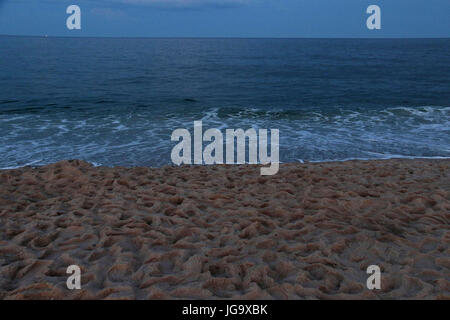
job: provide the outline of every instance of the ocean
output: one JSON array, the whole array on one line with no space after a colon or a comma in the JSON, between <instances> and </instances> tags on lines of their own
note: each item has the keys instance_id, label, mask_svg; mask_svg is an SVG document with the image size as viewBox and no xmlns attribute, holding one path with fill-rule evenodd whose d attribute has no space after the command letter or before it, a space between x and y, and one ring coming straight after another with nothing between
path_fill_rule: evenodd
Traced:
<instances>
[{"instance_id":1,"label":"ocean","mask_svg":"<svg viewBox=\"0 0 450 320\"><path fill-rule=\"evenodd\" d=\"M260 128L280 130L280 162L428 157L433 158L450 157L450 39L200 39L66 38L12 37L2 36L0 43L0 168L11 168L29 165L37 166L67 159L79 159L106 166L160 166L171 164L170 152L176 143L171 141L171 133L178 128L193 129L194 120L203 120L203 128L236 129Z\"/></svg>"}]
</instances>

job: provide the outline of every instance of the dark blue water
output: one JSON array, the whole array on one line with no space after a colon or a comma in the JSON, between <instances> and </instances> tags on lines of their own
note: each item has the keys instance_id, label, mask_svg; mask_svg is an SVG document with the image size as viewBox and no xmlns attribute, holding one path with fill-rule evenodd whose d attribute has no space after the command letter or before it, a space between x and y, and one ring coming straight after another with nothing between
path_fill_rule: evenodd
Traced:
<instances>
[{"instance_id":1,"label":"dark blue water","mask_svg":"<svg viewBox=\"0 0 450 320\"><path fill-rule=\"evenodd\" d=\"M170 152L175 143L170 141L171 132L178 127L192 129L194 120L203 120L203 128L276 128L280 130L280 159L284 162L303 160L316 161L363 158L373 159L395 157L450 157L450 39L394 39L388 40L332 39L101 39L0 37L0 168L45 164L60 160L77 158L104 165L141 165L158 166L171 163Z\"/></svg>"}]
</instances>

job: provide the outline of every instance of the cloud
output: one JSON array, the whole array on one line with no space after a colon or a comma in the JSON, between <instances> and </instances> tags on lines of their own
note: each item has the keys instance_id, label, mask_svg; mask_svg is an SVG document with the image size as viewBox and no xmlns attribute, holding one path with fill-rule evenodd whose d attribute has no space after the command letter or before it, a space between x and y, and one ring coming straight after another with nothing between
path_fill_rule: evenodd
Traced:
<instances>
[{"instance_id":1,"label":"cloud","mask_svg":"<svg viewBox=\"0 0 450 320\"><path fill-rule=\"evenodd\" d=\"M94 4L98 6L105 6L114 4L127 5L137 5L158 7L165 8L191 8L214 7L235 7L244 5L260 0L79 0L79 5L82 6L83 2L88 3ZM46 2L50 3L61 2L61 0L39 0L42 2ZM37 0L14 0L16 1L29 2L33 2ZM0 0L0 5L7 1L5 0Z\"/></svg>"},{"instance_id":2,"label":"cloud","mask_svg":"<svg viewBox=\"0 0 450 320\"><path fill-rule=\"evenodd\" d=\"M231 7L245 5L253 0L110 0L108 1L113 2L125 4L144 5L173 8L182 8L205 7ZM105 0L102 2L106 2L109 0Z\"/></svg>"},{"instance_id":3,"label":"cloud","mask_svg":"<svg viewBox=\"0 0 450 320\"><path fill-rule=\"evenodd\" d=\"M110 9L112 8L105 8L97 7L90 10L90 13L96 15L103 16L110 19L114 19L127 17L127 16L124 11L120 10Z\"/></svg>"}]
</instances>

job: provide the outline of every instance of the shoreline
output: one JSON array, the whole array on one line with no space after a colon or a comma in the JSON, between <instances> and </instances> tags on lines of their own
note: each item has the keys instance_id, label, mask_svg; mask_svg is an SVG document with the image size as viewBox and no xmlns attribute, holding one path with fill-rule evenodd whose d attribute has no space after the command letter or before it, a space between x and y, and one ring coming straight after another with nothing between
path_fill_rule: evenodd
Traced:
<instances>
[{"instance_id":1,"label":"shoreline","mask_svg":"<svg viewBox=\"0 0 450 320\"><path fill-rule=\"evenodd\" d=\"M280 167L281 165L308 164L335 163L351 162L358 161L364 162L373 161L405 160L419 161L421 160L425 161L432 160L430 161L438 160L450 160L450 157L440 156L432 156L428 157L420 156L396 156L381 158L348 158L340 160L333 159L319 160L306 160L300 159L294 162L285 162L279 161ZM110 165L104 165L96 162L78 159L65 159L54 162L38 165L31 165L38 161L33 161L28 164L17 166L6 167L0 168L0 171L15 170L25 168L31 168L35 169L55 164L61 162L79 161L90 164L93 168L101 167L113 169L114 168L126 168L130 169L135 168L142 168L157 169L169 167L180 167L180 166L173 164L165 164L161 166L150 166L138 165L132 166ZM181 167L207 166L221 166L216 164L211 165L209 164L194 164L188 165L182 164ZM243 164L221 164L228 166L249 166L251 165L247 163ZM260 164L253 164L250 166L264 166Z\"/></svg>"},{"instance_id":2,"label":"shoreline","mask_svg":"<svg viewBox=\"0 0 450 320\"><path fill-rule=\"evenodd\" d=\"M450 299L450 226L450 159L402 159L280 164L280 171L274 176L260 176L259 165L206 165L150 167L94 167L87 162L76 160L59 162L34 168L28 167L0 171L0 299L373 299ZM68 290L66 286L66 268L74 264L81 267L81 290ZM379 265L381 269L381 290L369 290L366 286L368 265Z\"/></svg>"}]
</instances>

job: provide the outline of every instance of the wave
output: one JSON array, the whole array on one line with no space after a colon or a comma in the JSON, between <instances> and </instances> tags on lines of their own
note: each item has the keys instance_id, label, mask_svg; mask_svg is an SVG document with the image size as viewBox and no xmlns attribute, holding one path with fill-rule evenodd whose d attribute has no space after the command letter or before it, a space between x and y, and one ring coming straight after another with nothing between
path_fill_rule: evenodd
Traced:
<instances>
[{"instance_id":1,"label":"wave","mask_svg":"<svg viewBox=\"0 0 450 320\"><path fill-rule=\"evenodd\" d=\"M202 120L204 129L249 128L280 129L280 158L281 162L310 161L332 161L401 158L450 158L450 106L423 106L417 107L395 106L380 108L338 106L326 108L313 107L309 109L245 107L229 107L205 108L189 103L190 107L164 109L160 108L103 108L60 112L0 114L0 133L2 137L0 167L9 168L33 164L46 164L66 159L80 159L105 165L138 166L159 166L170 164L170 153L174 144L170 139L171 132L178 128L193 129L193 121Z\"/></svg>"}]
</instances>

